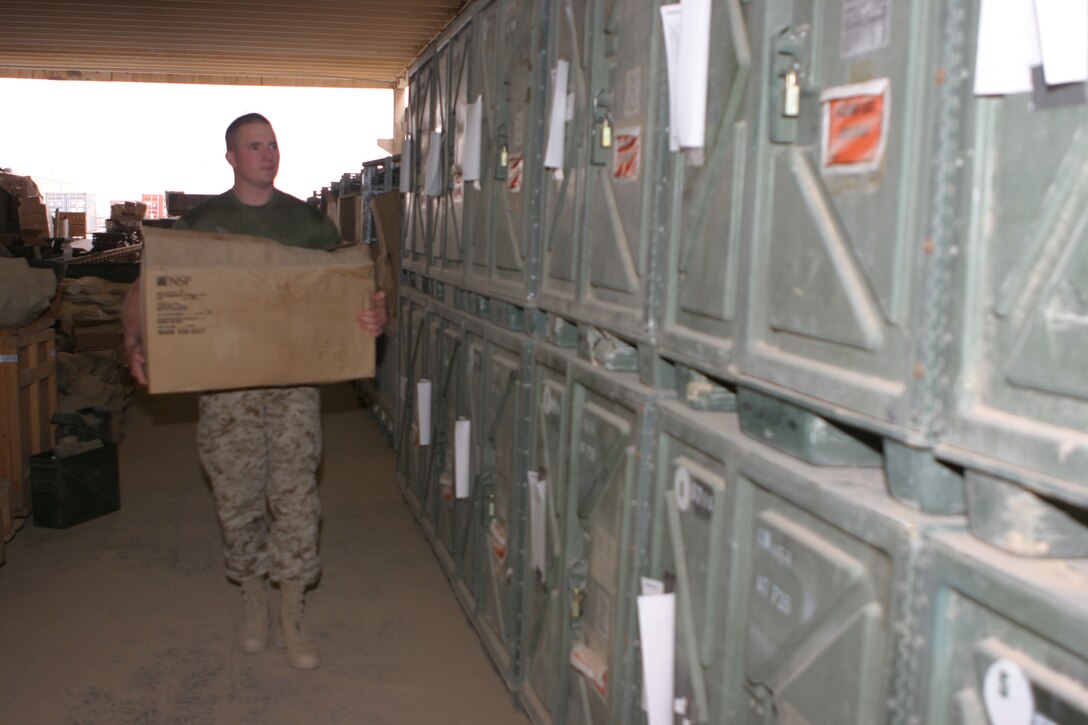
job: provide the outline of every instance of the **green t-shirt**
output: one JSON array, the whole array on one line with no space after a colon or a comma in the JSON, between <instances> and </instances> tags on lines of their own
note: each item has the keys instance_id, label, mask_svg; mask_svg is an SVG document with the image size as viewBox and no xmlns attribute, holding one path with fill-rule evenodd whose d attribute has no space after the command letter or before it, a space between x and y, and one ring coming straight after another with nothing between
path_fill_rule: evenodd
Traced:
<instances>
[{"instance_id":1,"label":"green t-shirt","mask_svg":"<svg viewBox=\"0 0 1088 725\"><path fill-rule=\"evenodd\" d=\"M288 246L321 249L342 245L341 235L330 218L319 210L292 196L277 189L269 202L261 206L251 206L241 203L230 190L211 199L192 210L175 223L174 228L219 233L247 234L272 239Z\"/></svg>"}]
</instances>

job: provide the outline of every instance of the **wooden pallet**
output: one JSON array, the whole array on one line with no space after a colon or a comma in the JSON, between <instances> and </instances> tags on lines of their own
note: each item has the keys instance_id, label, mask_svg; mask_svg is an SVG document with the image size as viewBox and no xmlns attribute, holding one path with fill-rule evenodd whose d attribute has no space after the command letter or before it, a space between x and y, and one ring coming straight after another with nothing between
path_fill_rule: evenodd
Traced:
<instances>
[{"instance_id":1,"label":"wooden pallet","mask_svg":"<svg viewBox=\"0 0 1088 725\"><path fill-rule=\"evenodd\" d=\"M5 539L10 539L15 529L12 519L27 517L31 511L30 472L29 456L52 449L54 444L54 427L50 421L57 408L55 332L52 318L42 318L23 328L0 328L0 479L7 479L10 483L7 497L0 496L0 519Z\"/></svg>"}]
</instances>

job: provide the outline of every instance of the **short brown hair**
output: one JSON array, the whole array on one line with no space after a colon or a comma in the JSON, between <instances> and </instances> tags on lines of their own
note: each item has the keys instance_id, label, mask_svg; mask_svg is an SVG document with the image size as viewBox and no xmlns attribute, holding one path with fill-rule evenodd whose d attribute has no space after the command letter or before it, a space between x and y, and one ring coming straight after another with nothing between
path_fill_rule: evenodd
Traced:
<instances>
[{"instance_id":1,"label":"short brown hair","mask_svg":"<svg viewBox=\"0 0 1088 725\"><path fill-rule=\"evenodd\" d=\"M262 115L258 113L248 113L237 118L227 127L225 135L226 147L228 151L232 150L234 145L238 130L243 126L253 123L262 123L271 126L271 123Z\"/></svg>"}]
</instances>

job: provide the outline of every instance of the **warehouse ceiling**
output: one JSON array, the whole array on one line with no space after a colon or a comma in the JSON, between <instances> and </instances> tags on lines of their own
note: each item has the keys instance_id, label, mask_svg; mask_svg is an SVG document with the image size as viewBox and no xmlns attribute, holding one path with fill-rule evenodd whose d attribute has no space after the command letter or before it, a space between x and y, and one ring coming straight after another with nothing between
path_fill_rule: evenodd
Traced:
<instances>
[{"instance_id":1,"label":"warehouse ceiling","mask_svg":"<svg viewBox=\"0 0 1088 725\"><path fill-rule=\"evenodd\" d=\"M358 87L393 88L409 64L466 3L462 0L185 0L138 2L130 0L70 2L41 0L0 1L0 77L81 80L217 84Z\"/></svg>"}]
</instances>

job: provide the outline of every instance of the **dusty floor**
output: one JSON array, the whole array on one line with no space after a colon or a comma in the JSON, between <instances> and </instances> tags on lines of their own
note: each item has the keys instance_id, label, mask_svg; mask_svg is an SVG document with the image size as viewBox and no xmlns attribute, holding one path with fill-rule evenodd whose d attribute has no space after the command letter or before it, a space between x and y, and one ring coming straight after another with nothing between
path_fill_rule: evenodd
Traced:
<instances>
[{"instance_id":1,"label":"dusty floor","mask_svg":"<svg viewBox=\"0 0 1088 725\"><path fill-rule=\"evenodd\" d=\"M241 594L222 574L220 541L212 501L195 455L195 397L179 396L141 399L129 409L121 455L122 511L61 531L26 526L7 547L7 563L0 567L0 723L200 723L527 724L484 651L394 483L394 455L376 425L357 407L349 386L324 390L325 458L321 474L323 581L308 599L308 624L321 645L323 665L315 671L292 670L276 647L252 656L240 652L233 640Z\"/></svg>"}]
</instances>

